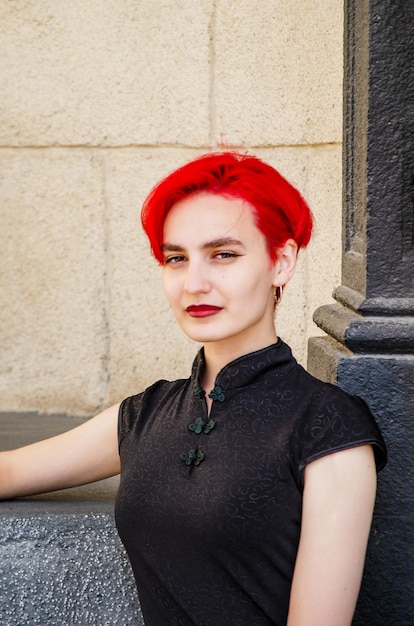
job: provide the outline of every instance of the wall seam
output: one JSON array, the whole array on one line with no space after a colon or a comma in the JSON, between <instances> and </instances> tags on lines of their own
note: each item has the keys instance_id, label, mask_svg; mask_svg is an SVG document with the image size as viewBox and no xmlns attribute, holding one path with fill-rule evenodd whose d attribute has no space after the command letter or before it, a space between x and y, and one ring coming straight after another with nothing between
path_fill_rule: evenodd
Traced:
<instances>
[{"instance_id":1,"label":"wall seam","mask_svg":"<svg viewBox=\"0 0 414 626\"><path fill-rule=\"evenodd\" d=\"M110 238L110 208L108 200L107 179L108 181L106 155L100 151L102 167L102 189L103 211L103 231L104 239L103 262L104 266L103 305L103 339L102 362L99 404L100 411L105 408L108 401L109 391L109 372L111 357L111 288L112 268Z\"/></svg>"},{"instance_id":2,"label":"wall seam","mask_svg":"<svg viewBox=\"0 0 414 626\"><path fill-rule=\"evenodd\" d=\"M209 107L209 119L210 123L209 134L209 143L211 147L215 145L216 124L215 81L215 63L216 59L215 52L216 18L216 14L217 2L214 0L211 13L209 27Z\"/></svg>"},{"instance_id":3,"label":"wall seam","mask_svg":"<svg viewBox=\"0 0 414 626\"><path fill-rule=\"evenodd\" d=\"M165 143L160 143L156 145L142 143L144 144L122 144L116 145L84 144L40 145L6 145L0 146L0 151L5 150L26 150L30 151L51 150L98 150L103 153L108 151L146 149L175 149L180 148L188 150L198 150L203 147L205 147L203 143L197 144ZM300 149L307 148L322 148L342 145L342 140L313 143L300 143L248 144L250 151L256 150L275 149L287 149L296 148ZM216 126L215 115L215 106L210 102L210 110L211 121L210 139L213 146L215 143L215 130ZM246 147L247 144L242 143L240 147ZM214 100L214 97L210 97L210 101Z\"/></svg>"}]
</instances>

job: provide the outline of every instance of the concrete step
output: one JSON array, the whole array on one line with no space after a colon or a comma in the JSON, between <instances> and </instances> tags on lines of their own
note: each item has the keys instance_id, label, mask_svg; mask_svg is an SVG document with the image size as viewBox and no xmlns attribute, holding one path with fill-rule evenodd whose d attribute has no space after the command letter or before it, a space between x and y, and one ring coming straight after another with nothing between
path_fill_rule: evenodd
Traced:
<instances>
[{"instance_id":1,"label":"concrete step","mask_svg":"<svg viewBox=\"0 0 414 626\"><path fill-rule=\"evenodd\" d=\"M118 479L111 479L91 485L13 501L0 502L0 626L144 626L130 566L115 528L113 510ZM0 450L10 449L62 432L79 424L82 420L65 416L44 416L36 414L0 414Z\"/></svg>"}]
</instances>

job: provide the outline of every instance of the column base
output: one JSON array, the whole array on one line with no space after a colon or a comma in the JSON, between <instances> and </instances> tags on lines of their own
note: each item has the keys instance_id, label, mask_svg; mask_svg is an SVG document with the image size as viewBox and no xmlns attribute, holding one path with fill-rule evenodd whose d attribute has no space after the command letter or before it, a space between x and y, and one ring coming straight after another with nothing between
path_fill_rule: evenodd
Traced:
<instances>
[{"instance_id":1,"label":"column base","mask_svg":"<svg viewBox=\"0 0 414 626\"><path fill-rule=\"evenodd\" d=\"M354 353L331 337L317 337L309 339L308 362L308 371L320 379L336 384L350 393L360 396L367 402L380 427L388 447L389 460L385 469L379 474L377 502L370 538L362 587L353 626L380 625L395 626L414 624L414 569L412 555L414 543L414 528L408 521L414 519L414 493L412 487L414 480L413 460L414 456L413 409L414 405L414 354L368 354Z\"/></svg>"}]
</instances>

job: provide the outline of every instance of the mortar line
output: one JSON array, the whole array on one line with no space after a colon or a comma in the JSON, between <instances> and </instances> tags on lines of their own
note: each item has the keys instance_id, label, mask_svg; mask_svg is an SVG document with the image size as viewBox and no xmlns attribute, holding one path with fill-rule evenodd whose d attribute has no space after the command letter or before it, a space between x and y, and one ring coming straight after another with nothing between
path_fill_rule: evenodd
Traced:
<instances>
[{"instance_id":1,"label":"mortar line","mask_svg":"<svg viewBox=\"0 0 414 626\"><path fill-rule=\"evenodd\" d=\"M306 305L304 308L303 315L305 337L309 338L311 331L313 322L312 317L312 312L310 304L310 291L311 293L309 278L310 280L309 263L309 254L308 249L305 249L304 260L304 279L306 287L305 299ZM305 162L305 171L304 190L308 191L309 175L309 158L307 155ZM305 351L304 358L306 364L308 359L308 338L305 344Z\"/></svg>"},{"instance_id":2,"label":"mortar line","mask_svg":"<svg viewBox=\"0 0 414 626\"><path fill-rule=\"evenodd\" d=\"M0 151L13 150L22 150L33 151L48 150L52 151L69 150L98 150L103 153L111 151L124 150L151 149L182 149L198 151L199 149L209 147L202 143L189 145L178 143L160 143L155 145L144 143L140 144L124 144L103 146L98 144L68 144L56 146L54 145L0 145ZM229 144L232 148L248 149L252 151L257 150L275 149L310 148L322 148L342 145L342 141L327 141L325 142L310 143L256 144Z\"/></svg>"},{"instance_id":3,"label":"mortar line","mask_svg":"<svg viewBox=\"0 0 414 626\"><path fill-rule=\"evenodd\" d=\"M101 382L100 403L100 410L104 409L108 401L109 391L109 372L111 356L111 286L112 268L111 257L110 234L110 208L108 200L108 196L107 181L108 181L106 155L101 153L102 173L102 195L104 212L103 217L104 251L104 273L103 322L104 328Z\"/></svg>"},{"instance_id":4,"label":"mortar line","mask_svg":"<svg viewBox=\"0 0 414 626\"><path fill-rule=\"evenodd\" d=\"M209 139L210 147L214 146L216 142L215 140L216 128L216 104L215 100L216 96L215 87L215 60L216 62L215 49L216 23L216 16L217 2L214 0L209 24L209 100L208 104L209 110Z\"/></svg>"}]
</instances>

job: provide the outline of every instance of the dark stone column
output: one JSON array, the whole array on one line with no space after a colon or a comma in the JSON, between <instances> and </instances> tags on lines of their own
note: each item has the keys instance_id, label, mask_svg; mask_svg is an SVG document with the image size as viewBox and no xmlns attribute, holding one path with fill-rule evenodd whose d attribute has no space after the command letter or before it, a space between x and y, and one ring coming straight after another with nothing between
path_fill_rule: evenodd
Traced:
<instances>
[{"instance_id":1,"label":"dark stone column","mask_svg":"<svg viewBox=\"0 0 414 626\"><path fill-rule=\"evenodd\" d=\"M342 284L334 292L335 304L323 306L315 311L314 320L328 335L323 338L312 338L309 343L308 370L314 374L364 398L377 418L389 448L389 464L379 478L378 501L374 519L361 594L353 624L360 626L407 626L414 625L414 352L414 2L402 0L345 0L344 168L343 241Z\"/></svg>"}]
</instances>

